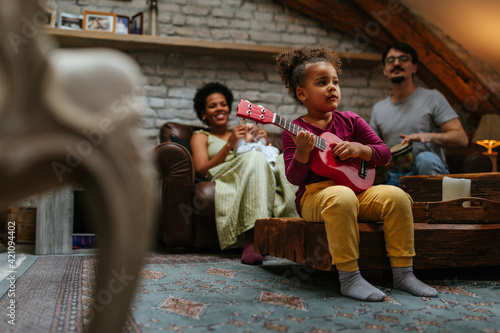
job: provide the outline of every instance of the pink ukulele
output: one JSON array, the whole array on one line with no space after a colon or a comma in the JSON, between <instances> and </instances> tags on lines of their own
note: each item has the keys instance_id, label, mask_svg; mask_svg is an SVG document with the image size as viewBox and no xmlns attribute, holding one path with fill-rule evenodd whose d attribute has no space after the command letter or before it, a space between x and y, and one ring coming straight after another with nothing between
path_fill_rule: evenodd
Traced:
<instances>
[{"instance_id":1,"label":"pink ukulele","mask_svg":"<svg viewBox=\"0 0 500 333\"><path fill-rule=\"evenodd\" d=\"M356 193L362 192L372 186L375 178L375 168L364 160L357 158L350 158L344 161L334 158L331 152L332 147L343 141L332 133L326 132L316 137L315 148L311 155L311 169L317 174L331 179L335 184L349 187ZM301 131L306 131L305 129L278 115L273 113L261 106L252 104L251 102L241 99L237 109L237 116L263 124L273 124L295 135Z\"/></svg>"}]
</instances>

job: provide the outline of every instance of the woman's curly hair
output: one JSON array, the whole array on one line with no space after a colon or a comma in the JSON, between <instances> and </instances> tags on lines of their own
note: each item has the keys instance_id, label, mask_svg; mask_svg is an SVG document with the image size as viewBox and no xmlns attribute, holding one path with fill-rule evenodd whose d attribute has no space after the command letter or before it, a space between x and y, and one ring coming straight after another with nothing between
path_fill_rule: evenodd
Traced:
<instances>
[{"instance_id":1,"label":"woman's curly hair","mask_svg":"<svg viewBox=\"0 0 500 333\"><path fill-rule=\"evenodd\" d=\"M233 95L230 89L224 85L218 82L210 82L199 88L196 92L193 100L194 104L194 108L199 119L203 121L203 117L206 106L206 101L207 97L214 93L218 93L222 94L225 98L228 105L230 111L231 111L231 107L234 99Z\"/></svg>"},{"instance_id":2,"label":"woman's curly hair","mask_svg":"<svg viewBox=\"0 0 500 333\"><path fill-rule=\"evenodd\" d=\"M337 52L327 48L321 47L317 48L307 47L303 47L290 51L284 52L275 57L277 64L277 71L286 87L290 96L291 95L296 103L301 104L301 102L296 95L296 88L302 85L304 81L306 72L306 67L308 64L320 62L327 62L333 65L338 75L341 75L341 68L342 64Z\"/></svg>"}]
</instances>

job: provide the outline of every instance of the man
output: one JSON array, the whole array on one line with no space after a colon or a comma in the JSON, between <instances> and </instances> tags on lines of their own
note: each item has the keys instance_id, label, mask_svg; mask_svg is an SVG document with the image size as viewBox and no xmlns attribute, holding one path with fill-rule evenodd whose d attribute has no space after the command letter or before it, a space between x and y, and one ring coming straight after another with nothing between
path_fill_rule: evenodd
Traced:
<instances>
[{"instance_id":1,"label":"man","mask_svg":"<svg viewBox=\"0 0 500 333\"><path fill-rule=\"evenodd\" d=\"M418 56L416 51L406 43L397 43L387 47L382 56L383 74L391 80L392 95L374 105L371 116L370 125L377 134L390 148L400 144L412 143L413 147L414 161L413 170L403 174L396 168L390 169L385 176L388 184L399 186L399 178L403 175L421 175L444 174L449 173L442 147L466 147L468 143L468 138L458 118L457 114L439 91L417 87L412 78L418 69Z\"/></svg>"}]
</instances>

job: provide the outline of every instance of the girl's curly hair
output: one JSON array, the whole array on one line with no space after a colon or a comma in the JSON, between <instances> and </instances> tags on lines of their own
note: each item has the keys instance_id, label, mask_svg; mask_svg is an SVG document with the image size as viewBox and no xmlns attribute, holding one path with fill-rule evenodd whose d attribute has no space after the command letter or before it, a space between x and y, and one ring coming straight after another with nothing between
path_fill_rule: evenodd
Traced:
<instances>
[{"instance_id":1,"label":"girl's curly hair","mask_svg":"<svg viewBox=\"0 0 500 333\"><path fill-rule=\"evenodd\" d=\"M207 97L214 93L218 93L222 94L225 98L228 105L230 111L231 111L231 107L234 99L233 95L230 89L224 85L220 83L216 82L211 82L206 84L197 90L194 97L193 101L194 105L194 108L199 119L203 121L203 116L206 106L206 101Z\"/></svg>"},{"instance_id":2,"label":"girl's curly hair","mask_svg":"<svg viewBox=\"0 0 500 333\"><path fill-rule=\"evenodd\" d=\"M337 53L330 49L322 47L317 48L307 47L303 47L290 51L284 52L276 56L275 59L277 62L277 71L286 87L290 96L292 96L296 103L301 104L301 102L296 95L296 88L302 85L304 81L306 72L306 67L308 64L320 62L326 62L333 65L338 75L340 75L342 63Z\"/></svg>"}]
</instances>

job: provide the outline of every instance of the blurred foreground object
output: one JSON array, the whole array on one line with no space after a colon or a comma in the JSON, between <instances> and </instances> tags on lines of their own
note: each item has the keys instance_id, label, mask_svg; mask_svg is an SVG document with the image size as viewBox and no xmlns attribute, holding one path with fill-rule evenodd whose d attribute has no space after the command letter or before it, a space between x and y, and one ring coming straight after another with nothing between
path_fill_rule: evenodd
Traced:
<instances>
[{"instance_id":1,"label":"blurred foreground object","mask_svg":"<svg viewBox=\"0 0 500 333\"><path fill-rule=\"evenodd\" d=\"M42 34L42 12L37 6L37 0L1 0L0 5L0 189L0 205L67 185L78 184L84 188L87 206L101 241L92 321L85 329L90 332L122 332L143 256L149 247L154 208L152 181L154 177L152 163L143 155L144 147L136 132L139 119L139 110L143 96L138 85L142 83L142 76L136 63L126 55L112 50L56 50L52 41Z\"/></svg>"}]
</instances>

